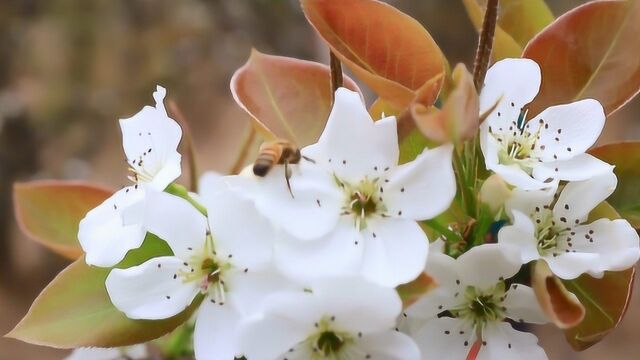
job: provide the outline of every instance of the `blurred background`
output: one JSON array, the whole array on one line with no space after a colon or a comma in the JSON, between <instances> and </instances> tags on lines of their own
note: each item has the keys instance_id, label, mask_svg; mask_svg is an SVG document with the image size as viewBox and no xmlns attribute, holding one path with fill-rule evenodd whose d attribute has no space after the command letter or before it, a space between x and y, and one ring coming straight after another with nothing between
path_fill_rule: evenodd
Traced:
<instances>
[{"instance_id":1,"label":"blurred background","mask_svg":"<svg viewBox=\"0 0 640 360\"><path fill-rule=\"evenodd\" d=\"M41 289L66 265L66 261L27 239L17 228L12 212L11 189L13 182L36 179L85 179L115 188L124 185L126 172L117 119L131 116L144 105L153 105L152 93L157 83L168 88L168 97L176 101L191 127L202 170L229 171L248 125L248 117L233 103L228 86L231 74L247 60L251 47L266 53L326 62L327 51L307 24L296 0L182 0L98 0L74 1L2 0L0 4L0 334L5 334L19 321ZM392 4L420 21L431 33L451 62L472 63L477 37L459 0L389 0ZM541 342L551 359L610 359L629 360L638 358L637 334L640 329L640 294L635 294L628 315L619 328L606 340L583 353L573 353L564 342L560 332L550 327L539 328ZM609 119L601 143L622 139L640 139L640 101L636 99ZM0 337L0 360L29 359L61 359L69 352L30 345ZM559 15L583 2L575 0L548 0L555 15Z\"/></svg>"}]
</instances>

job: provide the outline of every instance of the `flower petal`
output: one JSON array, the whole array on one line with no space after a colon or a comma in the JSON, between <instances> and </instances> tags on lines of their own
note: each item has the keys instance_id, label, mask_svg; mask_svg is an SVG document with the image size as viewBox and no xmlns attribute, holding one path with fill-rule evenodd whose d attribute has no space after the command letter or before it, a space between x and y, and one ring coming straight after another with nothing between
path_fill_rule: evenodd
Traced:
<instances>
[{"instance_id":1,"label":"flower petal","mask_svg":"<svg viewBox=\"0 0 640 360\"><path fill-rule=\"evenodd\" d=\"M617 184L617 176L611 171L584 181L569 182L563 189L553 209L555 220L560 222L563 217L570 224L574 224L576 219L581 223L585 221L591 211L599 204L611 195L615 189Z\"/></svg>"},{"instance_id":2,"label":"flower petal","mask_svg":"<svg viewBox=\"0 0 640 360\"><path fill-rule=\"evenodd\" d=\"M476 359L481 360L511 359L530 360L546 360L547 357L543 349L537 345L537 340L536 336L530 333L518 331L512 328L510 324L503 322L491 324L483 330L482 338L486 345L482 347Z\"/></svg>"},{"instance_id":3,"label":"flower petal","mask_svg":"<svg viewBox=\"0 0 640 360\"><path fill-rule=\"evenodd\" d=\"M142 344L121 348L77 348L67 357L63 360L116 360L125 357L132 360L145 359L148 357L147 352L146 345Z\"/></svg>"},{"instance_id":4,"label":"flower petal","mask_svg":"<svg viewBox=\"0 0 640 360\"><path fill-rule=\"evenodd\" d=\"M293 236L302 239L316 239L333 230L340 216L342 206L344 201L342 191L338 188L332 175L323 168L304 162L302 164L290 166L292 174L290 179L291 193L287 187L285 179L285 171L283 166L274 167L265 178L256 177L230 176L224 179L230 187L241 195L252 200L259 212L276 226L283 229Z\"/></svg>"},{"instance_id":5,"label":"flower petal","mask_svg":"<svg viewBox=\"0 0 640 360\"><path fill-rule=\"evenodd\" d=\"M540 306L532 288L519 284L512 284L506 293L504 302L502 304L506 309L506 316L515 321L539 324L543 324L549 321Z\"/></svg>"},{"instance_id":6,"label":"flower petal","mask_svg":"<svg viewBox=\"0 0 640 360\"><path fill-rule=\"evenodd\" d=\"M218 192L212 195L203 196L202 200L207 210L210 227L213 235L217 256L228 257L230 262L238 267L252 270L267 265L271 260L272 250L275 233L269 221L260 215L251 201L243 198L228 190Z\"/></svg>"},{"instance_id":7,"label":"flower petal","mask_svg":"<svg viewBox=\"0 0 640 360\"><path fill-rule=\"evenodd\" d=\"M433 218L448 209L456 193L456 185L455 176L451 162L453 146L449 145L444 145L431 150L425 149L415 160L391 170L388 179L388 184L384 184L383 200L389 214L412 220L423 220Z\"/></svg>"},{"instance_id":8,"label":"flower petal","mask_svg":"<svg viewBox=\"0 0 640 360\"><path fill-rule=\"evenodd\" d=\"M358 93L344 88L336 90L334 103L325 128L317 143L303 149L303 154L312 159L319 165L327 167L341 179L347 181L358 181L368 174L374 174L376 166L380 171L386 168L396 166L399 152L395 117L390 117L379 120L374 123ZM357 138L365 141L353 141Z\"/></svg>"},{"instance_id":9,"label":"flower petal","mask_svg":"<svg viewBox=\"0 0 640 360\"><path fill-rule=\"evenodd\" d=\"M173 251L174 255L184 260L188 260L192 256L194 251L198 251L203 248L207 231L207 219L197 209L184 199L164 192L157 192L147 197L146 224L149 232L151 232L167 242Z\"/></svg>"},{"instance_id":10,"label":"flower petal","mask_svg":"<svg viewBox=\"0 0 640 360\"><path fill-rule=\"evenodd\" d=\"M454 294L457 292L462 292L458 274L456 271L456 260L449 256L441 253L434 253L431 248L425 270L425 272L436 281L437 286L431 290L406 309L405 313L412 318L428 319L436 317L439 313L452 308L459 303Z\"/></svg>"},{"instance_id":11,"label":"flower petal","mask_svg":"<svg viewBox=\"0 0 640 360\"><path fill-rule=\"evenodd\" d=\"M159 85L153 95L156 102L155 107L146 106L133 117L119 120L123 136L123 147L130 166L138 173L143 175L138 179L148 184L154 189L161 191L180 175L180 154L176 151L182 135L182 129L173 119L169 118L162 103L167 91Z\"/></svg>"},{"instance_id":12,"label":"flower petal","mask_svg":"<svg viewBox=\"0 0 640 360\"><path fill-rule=\"evenodd\" d=\"M472 345L475 341L476 335L472 328L466 323L455 318L443 317L429 321L412 336L420 348L422 355L422 359L455 360L466 359Z\"/></svg>"},{"instance_id":13,"label":"flower petal","mask_svg":"<svg viewBox=\"0 0 640 360\"><path fill-rule=\"evenodd\" d=\"M362 268L362 273L366 279L384 286L389 286L393 287L414 280L423 270L427 259L429 241L425 233L415 221L402 219L388 218L382 218L370 223L367 228L372 232L365 235L365 245Z\"/></svg>"},{"instance_id":14,"label":"flower petal","mask_svg":"<svg viewBox=\"0 0 640 360\"><path fill-rule=\"evenodd\" d=\"M514 259L510 248L494 244L485 244L474 247L462 255L457 259L460 279L463 284L485 289L492 287L499 281L508 279L515 275L519 270L521 266L519 259Z\"/></svg>"},{"instance_id":15,"label":"flower petal","mask_svg":"<svg viewBox=\"0 0 640 360\"><path fill-rule=\"evenodd\" d=\"M536 143L536 154L544 161L566 160L584 152L594 144L601 132L605 122L604 110L599 102L593 99L584 99L573 103L554 106L548 108L527 123L526 128L533 132L539 131L539 139Z\"/></svg>"},{"instance_id":16,"label":"flower petal","mask_svg":"<svg viewBox=\"0 0 640 360\"><path fill-rule=\"evenodd\" d=\"M274 269L262 269L259 271L245 271L241 269L236 269L225 274L225 285L227 289L227 302L231 304L239 313L246 317L250 316L259 312L263 304L263 300L269 296L282 291L291 291L297 289L299 285L282 276Z\"/></svg>"},{"instance_id":17,"label":"flower petal","mask_svg":"<svg viewBox=\"0 0 640 360\"><path fill-rule=\"evenodd\" d=\"M183 282L179 273L190 271L184 265L182 260L173 256L152 258L140 265L125 269L113 269L109 274L105 282L108 293L114 305L132 319L147 319L152 320L168 318L181 312L191 303L198 292L198 282Z\"/></svg>"},{"instance_id":18,"label":"flower petal","mask_svg":"<svg viewBox=\"0 0 640 360\"><path fill-rule=\"evenodd\" d=\"M142 244L146 234L142 227L141 221L136 222L132 219L126 224L123 218L123 212L128 208L139 209L145 198L145 192L142 188L132 187L127 187L118 191L100 205L88 212L86 216L79 223L78 239L82 248L86 252L85 260L87 264L104 267L112 267L121 261L129 250L137 248Z\"/></svg>"},{"instance_id":19,"label":"flower petal","mask_svg":"<svg viewBox=\"0 0 640 360\"><path fill-rule=\"evenodd\" d=\"M363 351L373 359L398 360L420 360L421 356L420 351L416 343L408 336L402 333L395 331L384 332L366 335L356 341Z\"/></svg>"},{"instance_id":20,"label":"flower petal","mask_svg":"<svg viewBox=\"0 0 640 360\"><path fill-rule=\"evenodd\" d=\"M499 102L495 110L487 118L485 123L492 126L498 126L502 124L507 124L518 120L521 109L533 100L538 93L541 82L540 67L534 61L527 59L505 59L495 63L487 72L480 95L480 114L490 109L498 100Z\"/></svg>"},{"instance_id":21,"label":"flower petal","mask_svg":"<svg viewBox=\"0 0 640 360\"><path fill-rule=\"evenodd\" d=\"M589 154L584 153L567 160L551 162L543 162L533 169L533 177L541 181L545 181L548 179L571 181L582 181L612 171L612 166L604 162Z\"/></svg>"},{"instance_id":22,"label":"flower petal","mask_svg":"<svg viewBox=\"0 0 640 360\"><path fill-rule=\"evenodd\" d=\"M193 337L193 343L196 359L201 360L234 359L241 356L238 343L238 329L241 319L241 315L237 312L231 306L214 304L209 301L205 300L200 307L197 315Z\"/></svg>"},{"instance_id":23,"label":"flower petal","mask_svg":"<svg viewBox=\"0 0 640 360\"><path fill-rule=\"evenodd\" d=\"M502 227L498 234L498 241L501 246L508 246L516 250L518 254L518 260L523 264L540 258L537 246L537 241L535 237L535 226L530 218L517 210L512 210L513 224Z\"/></svg>"},{"instance_id":24,"label":"flower petal","mask_svg":"<svg viewBox=\"0 0 640 360\"><path fill-rule=\"evenodd\" d=\"M534 218L535 214L546 208L553 202L556 189L553 188L540 190L523 190L519 188L513 189L509 198L506 203L506 207L508 211L517 210L523 214L527 215L531 218Z\"/></svg>"},{"instance_id":25,"label":"flower petal","mask_svg":"<svg viewBox=\"0 0 640 360\"><path fill-rule=\"evenodd\" d=\"M352 275L357 273L361 266L365 244L360 234L348 220L342 219L333 231L322 237L314 240L302 241L285 233L280 233L280 239L275 243L274 254L276 266L287 276L300 281L315 279L320 277Z\"/></svg>"}]
</instances>

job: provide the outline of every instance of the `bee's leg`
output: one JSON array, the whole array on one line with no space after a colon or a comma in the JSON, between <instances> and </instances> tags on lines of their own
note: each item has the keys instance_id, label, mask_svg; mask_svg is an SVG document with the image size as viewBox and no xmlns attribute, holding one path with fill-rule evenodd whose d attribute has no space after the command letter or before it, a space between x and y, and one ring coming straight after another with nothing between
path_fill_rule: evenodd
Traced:
<instances>
[{"instance_id":1,"label":"bee's leg","mask_svg":"<svg viewBox=\"0 0 640 360\"><path fill-rule=\"evenodd\" d=\"M288 189L293 199L294 198L295 198L290 185L290 179L292 174L291 170L289 166L289 162L287 161L284 162L285 172L285 178Z\"/></svg>"},{"instance_id":2,"label":"bee's leg","mask_svg":"<svg viewBox=\"0 0 640 360\"><path fill-rule=\"evenodd\" d=\"M315 164L316 162L315 160L303 155L302 158L307 161Z\"/></svg>"}]
</instances>

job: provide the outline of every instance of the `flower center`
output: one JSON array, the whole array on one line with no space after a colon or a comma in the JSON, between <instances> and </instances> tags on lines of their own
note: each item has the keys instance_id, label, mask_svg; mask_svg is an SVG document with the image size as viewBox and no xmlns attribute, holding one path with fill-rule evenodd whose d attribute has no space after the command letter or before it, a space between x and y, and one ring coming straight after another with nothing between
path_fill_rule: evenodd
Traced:
<instances>
[{"instance_id":1,"label":"flower center","mask_svg":"<svg viewBox=\"0 0 640 360\"><path fill-rule=\"evenodd\" d=\"M541 210L537 208L534 215L535 223L535 235L537 242L538 253L542 256L552 254L556 257L562 244L566 243L564 234L571 228L558 226L555 221L551 210L546 208Z\"/></svg>"},{"instance_id":2,"label":"flower center","mask_svg":"<svg viewBox=\"0 0 640 360\"><path fill-rule=\"evenodd\" d=\"M465 289L464 296L464 300L461 305L451 310L452 314L459 318L470 322L475 329L480 330L486 326L490 322L502 321L505 317L505 309L502 303L504 301L505 287L504 282L501 281L492 288L487 290L481 290L475 287L469 286Z\"/></svg>"},{"instance_id":3,"label":"flower center","mask_svg":"<svg viewBox=\"0 0 640 360\"><path fill-rule=\"evenodd\" d=\"M370 179L366 178L355 184L351 184L336 178L336 181L343 190L345 194L345 204L342 209L342 215L350 215L354 218L356 227L360 230L365 228L367 219L377 214L382 214L386 209L383 203L381 195L382 190L377 184L379 179Z\"/></svg>"},{"instance_id":4,"label":"flower center","mask_svg":"<svg viewBox=\"0 0 640 360\"><path fill-rule=\"evenodd\" d=\"M499 163L507 165L516 164L530 175L535 164L538 161L535 153L537 148L537 142L542 124L538 128L534 133L529 130L530 125L528 124L525 126L523 121L519 122L513 121L508 128L501 127L497 129L489 127L489 133L497 140L501 147L498 153Z\"/></svg>"},{"instance_id":5,"label":"flower center","mask_svg":"<svg viewBox=\"0 0 640 360\"><path fill-rule=\"evenodd\" d=\"M333 354L338 353L344 344L344 340L340 337L333 331L326 331L322 332L316 341L315 349L316 348L327 357Z\"/></svg>"},{"instance_id":6,"label":"flower center","mask_svg":"<svg viewBox=\"0 0 640 360\"><path fill-rule=\"evenodd\" d=\"M328 359L341 359L364 358L365 354L361 354L359 350L353 346L354 342L354 338L350 333L338 330L332 327L335 317L327 318L325 317L315 324L317 331L308 337L303 343L310 347L313 360Z\"/></svg>"}]
</instances>

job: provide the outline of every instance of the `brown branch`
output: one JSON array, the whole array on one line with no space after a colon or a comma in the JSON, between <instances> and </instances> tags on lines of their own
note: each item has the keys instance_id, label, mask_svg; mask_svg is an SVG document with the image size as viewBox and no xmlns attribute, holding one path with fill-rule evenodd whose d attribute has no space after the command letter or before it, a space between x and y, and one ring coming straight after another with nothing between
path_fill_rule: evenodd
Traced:
<instances>
[{"instance_id":1,"label":"brown branch","mask_svg":"<svg viewBox=\"0 0 640 360\"><path fill-rule=\"evenodd\" d=\"M330 51L330 64L331 82L332 100L334 97L337 89L343 86L343 75L342 71L341 62L333 52L334 51Z\"/></svg>"},{"instance_id":2,"label":"brown branch","mask_svg":"<svg viewBox=\"0 0 640 360\"><path fill-rule=\"evenodd\" d=\"M175 101L168 99L167 103L169 112L182 128L183 134L182 148L186 150L188 167L190 176L189 183L189 190L193 192L198 192L198 176L196 154L194 147L192 135L190 128L186 119Z\"/></svg>"},{"instance_id":3,"label":"brown branch","mask_svg":"<svg viewBox=\"0 0 640 360\"><path fill-rule=\"evenodd\" d=\"M488 0L487 7L483 21L482 28L480 33L478 46L475 57L473 74L474 84L477 90L480 91L482 87L487 70L492 50L494 37L498 14L498 0Z\"/></svg>"}]
</instances>

